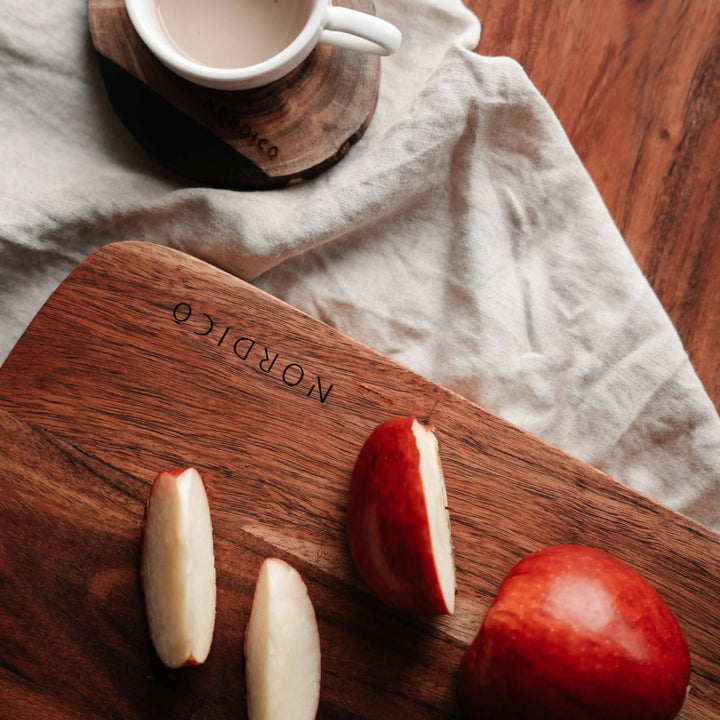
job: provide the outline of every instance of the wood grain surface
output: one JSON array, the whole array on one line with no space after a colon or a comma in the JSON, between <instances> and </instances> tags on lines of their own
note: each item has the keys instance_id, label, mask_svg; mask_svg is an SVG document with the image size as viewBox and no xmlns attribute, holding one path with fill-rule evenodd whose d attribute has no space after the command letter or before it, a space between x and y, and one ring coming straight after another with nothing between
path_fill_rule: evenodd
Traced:
<instances>
[{"instance_id":1,"label":"wood grain surface","mask_svg":"<svg viewBox=\"0 0 720 720\"><path fill-rule=\"evenodd\" d=\"M172 73L149 52L131 23L123 0L88 0L88 19L90 32L111 102L121 119L148 151L181 172L207 184L243 188L273 187L315 175L341 159L365 131L373 115L379 88L381 64L380 57L319 45L299 67L276 82L258 89L234 92L213 90L195 85ZM337 4L374 14L373 0L343 0Z\"/></svg>"},{"instance_id":2,"label":"wood grain surface","mask_svg":"<svg viewBox=\"0 0 720 720\"><path fill-rule=\"evenodd\" d=\"M691 359L715 406L720 409L720 125L720 0L620 0L612 3L582 0L464 0L484 23L479 52L486 55L508 55L518 60L555 111L608 206L629 247L678 330Z\"/></svg>"},{"instance_id":3,"label":"wood grain surface","mask_svg":"<svg viewBox=\"0 0 720 720\"><path fill-rule=\"evenodd\" d=\"M122 243L99 250L72 273L45 305L0 370L0 647L0 694L3 711L16 720L46 718L233 718L246 716L242 638L257 572L264 556L283 556L304 575L319 619L323 657L320 718L456 718L455 671L505 573L526 553L550 544L572 542L602 547L629 563L657 588L677 616L688 638L693 663L692 688L681 719L712 720L720 706L720 537L377 354L336 331L207 264L173 250L144 243ZM457 613L450 618L409 617L382 607L357 577L346 546L344 516L350 473L360 446L375 424L396 415L413 415L434 423L446 477L458 573ZM137 570L143 505L158 470L195 465L205 477L215 528L218 612L214 645L205 666L170 672L160 667L148 642Z\"/></svg>"}]
</instances>

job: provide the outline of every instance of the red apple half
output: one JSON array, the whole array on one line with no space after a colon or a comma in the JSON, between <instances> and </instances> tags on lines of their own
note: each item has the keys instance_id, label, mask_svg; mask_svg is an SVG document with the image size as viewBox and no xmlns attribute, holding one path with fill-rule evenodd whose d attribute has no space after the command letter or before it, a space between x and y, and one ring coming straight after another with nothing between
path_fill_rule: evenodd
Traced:
<instances>
[{"instance_id":1,"label":"red apple half","mask_svg":"<svg viewBox=\"0 0 720 720\"><path fill-rule=\"evenodd\" d=\"M486 615L479 632L462 659L459 675L459 696L470 717L488 720L669 720L677 716L688 691L690 658L686 641L676 619L658 593L630 567L603 551L576 545L559 545L540 550L521 560L506 577Z\"/></svg>"},{"instance_id":2,"label":"red apple half","mask_svg":"<svg viewBox=\"0 0 720 720\"><path fill-rule=\"evenodd\" d=\"M141 573L150 636L159 659L170 668L199 664L205 661L209 653L214 630L216 603L216 581L213 546L213 533L209 505L203 480L195 468L162 472L154 480L146 507L142 544Z\"/></svg>"},{"instance_id":3,"label":"red apple half","mask_svg":"<svg viewBox=\"0 0 720 720\"><path fill-rule=\"evenodd\" d=\"M374 429L361 449L352 475L347 506L347 531L351 553L358 571L377 596L389 606L403 611L425 614L453 614L456 577L446 490L436 438L431 428L410 417L389 419Z\"/></svg>"},{"instance_id":4,"label":"red apple half","mask_svg":"<svg viewBox=\"0 0 720 720\"><path fill-rule=\"evenodd\" d=\"M319 633L313 606L303 579L291 565L278 558L269 558L263 562L258 577L245 639L247 702L249 720L314 720L318 711L321 679L321 654Z\"/></svg>"}]
</instances>

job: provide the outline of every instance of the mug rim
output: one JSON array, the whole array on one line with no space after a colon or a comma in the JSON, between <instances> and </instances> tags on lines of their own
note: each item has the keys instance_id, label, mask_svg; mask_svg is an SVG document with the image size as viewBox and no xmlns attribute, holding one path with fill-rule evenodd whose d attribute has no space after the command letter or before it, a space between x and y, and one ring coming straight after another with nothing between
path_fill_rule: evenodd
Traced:
<instances>
[{"instance_id":1,"label":"mug rim","mask_svg":"<svg viewBox=\"0 0 720 720\"><path fill-rule=\"evenodd\" d=\"M287 67L294 62L298 65L312 51L322 31L325 8L330 4L330 0L310 0L312 7L309 15L302 28L292 41L276 54L258 63L234 68L220 68L204 64L191 59L177 51L164 37L164 33L154 15L154 0L124 0L125 5L133 27L153 54L167 66L183 76L196 82L198 78L222 81L232 81L251 80L272 76L267 83L290 71L293 67ZM152 25L152 30L148 30L147 22Z\"/></svg>"}]
</instances>

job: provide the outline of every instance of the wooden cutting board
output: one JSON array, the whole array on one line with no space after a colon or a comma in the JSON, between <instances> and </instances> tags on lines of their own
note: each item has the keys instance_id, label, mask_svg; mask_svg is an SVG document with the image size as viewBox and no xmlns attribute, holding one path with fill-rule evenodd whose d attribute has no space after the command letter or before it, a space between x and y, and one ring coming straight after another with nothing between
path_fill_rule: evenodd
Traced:
<instances>
[{"instance_id":1,"label":"wooden cutting board","mask_svg":"<svg viewBox=\"0 0 720 720\"><path fill-rule=\"evenodd\" d=\"M47 302L0 370L0 680L1 716L20 720L42 718L244 718L245 694L242 640L259 565L266 556L283 556L304 575L318 616L323 652L321 718L457 718L454 671L505 574L524 554L553 543L582 543L604 548L632 565L662 593L686 632L693 660L692 690L681 717L696 720L717 718L720 705L720 538L454 394L414 374L312 318L201 261L158 245L132 242L106 246L78 267ZM361 443L377 423L397 415L414 415L436 426L447 483L458 570L457 610L453 618L409 618L379 604L356 576L345 542L344 511L350 473ZM158 665L148 639L137 572L142 510L153 477L159 470L196 465L206 480L215 525L218 602L216 633L210 657L204 666L171 672Z\"/></svg>"}]
</instances>

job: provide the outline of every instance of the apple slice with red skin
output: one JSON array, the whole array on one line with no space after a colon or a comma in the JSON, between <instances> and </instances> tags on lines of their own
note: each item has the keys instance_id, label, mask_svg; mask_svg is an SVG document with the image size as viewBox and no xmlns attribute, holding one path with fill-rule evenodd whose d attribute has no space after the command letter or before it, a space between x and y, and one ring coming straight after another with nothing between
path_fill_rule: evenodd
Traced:
<instances>
[{"instance_id":1,"label":"apple slice with red skin","mask_svg":"<svg viewBox=\"0 0 720 720\"><path fill-rule=\"evenodd\" d=\"M208 656L214 631L216 603L216 580L213 546L213 534L209 504L203 480L195 468L162 472L154 480L146 507L141 550L141 576L150 635L158 657L167 667L174 668L203 663Z\"/></svg>"},{"instance_id":2,"label":"apple slice with red skin","mask_svg":"<svg viewBox=\"0 0 720 720\"><path fill-rule=\"evenodd\" d=\"M381 600L395 609L420 614L453 614L454 608L456 578L446 491L436 438L432 428L411 417L389 419L374 429L360 450L351 479L347 509L347 532L351 554L360 575Z\"/></svg>"},{"instance_id":3,"label":"apple slice with red skin","mask_svg":"<svg viewBox=\"0 0 720 720\"><path fill-rule=\"evenodd\" d=\"M246 680L248 713L249 720L314 720L318 711L321 677L321 653L319 633L313 606L303 579L291 565L277 557L264 560L260 569L245 637Z\"/></svg>"},{"instance_id":4,"label":"apple slice with red skin","mask_svg":"<svg viewBox=\"0 0 720 720\"><path fill-rule=\"evenodd\" d=\"M459 697L470 718L486 720L670 720L678 714L687 694L690 670L690 654L680 626L662 598L639 574L618 559L600 550L576 545L556 545L531 554L519 562L504 579L475 639L462 658L459 674Z\"/></svg>"}]
</instances>

